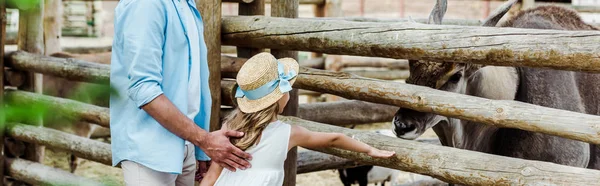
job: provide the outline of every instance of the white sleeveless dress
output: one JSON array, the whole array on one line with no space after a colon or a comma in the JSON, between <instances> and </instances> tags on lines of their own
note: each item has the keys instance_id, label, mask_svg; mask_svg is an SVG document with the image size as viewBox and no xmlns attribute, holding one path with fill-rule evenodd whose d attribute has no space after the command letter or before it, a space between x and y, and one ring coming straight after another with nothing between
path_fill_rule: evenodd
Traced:
<instances>
[{"instance_id":1,"label":"white sleeveless dress","mask_svg":"<svg viewBox=\"0 0 600 186\"><path fill-rule=\"evenodd\" d=\"M237 170L236 172L232 172L227 169L223 169L214 186L280 186L283 184L284 176L284 162L287 156L289 140L291 131L291 126L280 121L276 121L271 123L263 130L262 135L258 144L247 149L246 152L250 153L253 158L250 162L252 167L245 170Z\"/></svg>"}]
</instances>

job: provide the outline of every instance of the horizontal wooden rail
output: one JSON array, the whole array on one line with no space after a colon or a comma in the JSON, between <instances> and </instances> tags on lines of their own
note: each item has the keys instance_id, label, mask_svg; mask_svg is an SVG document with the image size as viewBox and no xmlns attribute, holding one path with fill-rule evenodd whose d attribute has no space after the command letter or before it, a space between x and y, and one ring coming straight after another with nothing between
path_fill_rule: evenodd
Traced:
<instances>
[{"instance_id":1,"label":"horizontal wooden rail","mask_svg":"<svg viewBox=\"0 0 600 186\"><path fill-rule=\"evenodd\" d=\"M333 20L342 21L365 22L377 22L394 23L409 22L413 22L427 24L429 20L426 18L414 18L416 19L408 18L383 18L361 17L316 17L309 19L320 20ZM444 19L442 23L444 25L449 25L470 26L478 26L482 25L482 21L473 19Z\"/></svg>"},{"instance_id":2,"label":"horizontal wooden rail","mask_svg":"<svg viewBox=\"0 0 600 186\"><path fill-rule=\"evenodd\" d=\"M600 144L600 116L591 115L539 106L515 101L493 100L436 90L430 88L407 84L363 78L352 74L302 68L294 86L296 88L314 91L341 96L346 98L402 107L424 112L429 112L450 117L478 122L499 127L515 128L535 132L539 132L596 144ZM102 74L109 74L108 69L103 69L101 73L85 74L85 79L96 79ZM79 61L72 61L72 65L76 66ZM21 56L27 54L22 52Z\"/></svg>"},{"instance_id":3,"label":"horizontal wooden rail","mask_svg":"<svg viewBox=\"0 0 600 186\"><path fill-rule=\"evenodd\" d=\"M112 160L110 155L111 151L110 144L62 132L57 130L21 124L14 124L7 128L7 135L21 141L43 145L49 147L68 151L79 157L95 161L107 165L111 165Z\"/></svg>"},{"instance_id":4,"label":"horizontal wooden rail","mask_svg":"<svg viewBox=\"0 0 600 186\"><path fill-rule=\"evenodd\" d=\"M111 151L110 144L105 143L77 136L52 129L44 128L21 124L12 124L7 131L7 135L21 141L43 145L52 148L68 151L79 157L98 162L107 165L111 166ZM335 156L313 151L305 151L300 153L298 161L298 174L325 170L354 167L360 165L351 160L340 158ZM430 144L440 144L436 139L419 139L418 141Z\"/></svg>"},{"instance_id":5,"label":"horizontal wooden rail","mask_svg":"<svg viewBox=\"0 0 600 186\"><path fill-rule=\"evenodd\" d=\"M342 21L306 19L293 19L256 16L234 16L223 18L222 36L223 44L251 48L268 48L286 50L306 51L335 54L395 58L396 59L406 59L469 63L503 66L545 67L554 69L593 72L600 72L600 48L596 46L600 41L600 32L594 31L571 31L507 28L438 25L431 25L407 22L394 24L386 23Z\"/></svg>"},{"instance_id":6,"label":"horizontal wooden rail","mask_svg":"<svg viewBox=\"0 0 600 186\"><path fill-rule=\"evenodd\" d=\"M298 157L297 167L298 165L297 174L307 173L333 169L340 169L356 167L362 165L362 164L355 162L355 161L316 151L308 150L303 150L298 152ZM428 138L420 139L414 140L419 142L424 143L436 145L441 145L438 139Z\"/></svg>"},{"instance_id":7,"label":"horizontal wooden rail","mask_svg":"<svg viewBox=\"0 0 600 186\"><path fill-rule=\"evenodd\" d=\"M28 105L41 104L53 111L52 114L59 114L74 119L78 119L87 122L97 124L104 127L109 127L109 109L104 107L97 106L77 101L61 98L43 95L29 92L12 90L5 90L5 98L9 104L20 105Z\"/></svg>"},{"instance_id":8,"label":"horizontal wooden rail","mask_svg":"<svg viewBox=\"0 0 600 186\"><path fill-rule=\"evenodd\" d=\"M398 107L353 100L353 101L326 102L322 103L316 103L300 104L299 106L298 117L307 120L334 125L341 126L355 124L369 124L383 122L391 122ZM232 90L234 90L235 82L231 80L223 80L221 84L221 92L222 104L228 106L232 106L233 104Z\"/></svg>"},{"instance_id":9,"label":"horizontal wooden rail","mask_svg":"<svg viewBox=\"0 0 600 186\"><path fill-rule=\"evenodd\" d=\"M65 78L71 80L97 83L108 84L110 75L110 66L96 63L67 58L58 58L28 53L23 51L18 51L8 54L5 58L6 66L20 70L33 72Z\"/></svg>"},{"instance_id":10,"label":"horizontal wooden rail","mask_svg":"<svg viewBox=\"0 0 600 186\"><path fill-rule=\"evenodd\" d=\"M450 183L470 185L599 185L600 171L573 167L545 162L526 160L500 156L442 146L426 144L390 137L369 132L365 132L307 121L292 117L281 117L280 120L287 123L302 126L312 131L329 132L340 132L378 148L395 151L396 155L388 159L372 158L364 154L347 151L334 148L314 149L318 151L337 156L354 160L360 163L376 165L431 176Z\"/></svg>"},{"instance_id":11,"label":"horizontal wooden rail","mask_svg":"<svg viewBox=\"0 0 600 186\"><path fill-rule=\"evenodd\" d=\"M499 127L515 128L535 132L539 132L596 144L600 144L600 116L586 114L544 107L515 101L501 100L493 100L443 91L415 85L370 79L362 78L348 73L338 73L302 68L294 87L341 96L350 99L359 100L402 107L424 112L429 112L450 117L478 122Z\"/></svg>"},{"instance_id":12,"label":"horizontal wooden rail","mask_svg":"<svg viewBox=\"0 0 600 186\"><path fill-rule=\"evenodd\" d=\"M6 174L17 180L19 180L32 185L52 185L71 186L69 185L77 186L84 185L88 186L105 185L94 181L90 180L86 178L80 177L68 172L61 169L50 167L42 164L21 159L12 159L8 158L5 162L6 162Z\"/></svg>"}]
</instances>

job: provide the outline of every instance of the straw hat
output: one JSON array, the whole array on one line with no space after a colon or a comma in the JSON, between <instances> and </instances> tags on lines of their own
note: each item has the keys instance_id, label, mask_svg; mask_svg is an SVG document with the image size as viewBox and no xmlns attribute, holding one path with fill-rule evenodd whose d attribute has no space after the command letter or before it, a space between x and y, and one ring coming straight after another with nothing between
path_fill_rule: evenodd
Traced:
<instances>
[{"instance_id":1,"label":"straw hat","mask_svg":"<svg viewBox=\"0 0 600 186\"><path fill-rule=\"evenodd\" d=\"M252 57L243 65L237 75L236 79L238 87L235 94L238 108L245 113L253 113L267 108L277 102L285 93L290 91L299 71L299 65L297 61L291 58L287 58L277 59L269 53L263 52Z\"/></svg>"}]
</instances>

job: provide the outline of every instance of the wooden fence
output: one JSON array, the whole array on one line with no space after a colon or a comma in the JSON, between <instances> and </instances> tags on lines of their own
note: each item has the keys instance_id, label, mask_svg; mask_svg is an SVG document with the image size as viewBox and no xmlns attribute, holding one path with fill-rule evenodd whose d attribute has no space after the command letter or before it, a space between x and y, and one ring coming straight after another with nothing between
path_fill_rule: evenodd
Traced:
<instances>
[{"instance_id":1,"label":"wooden fence","mask_svg":"<svg viewBox=\"0 0 600 186\"><path fill-rule=\"evenodd\" d=\"M429 175L447 182L471 185L563 185L567 184L586 185L599 185L600 171L566 166L545 162L517 159L405 140L333 126L388 120L391 114L383 114L365 120L367 116L337 123L332 116L341 116L346 110L334 110L342 105L365 105L353 113L375 108L392 112L400 107L493 125L549 134L600 145L600 116L590 115L549 108L513 101L493 100L446 92L418 86L361 77L348 73L311 69L303 67L293 88L337 95L358 101L297 105L287 109L290 114L299 117L281 116L284 122L305 127L310 130L326 132L340 132L379 148L396 151L396 155L389 159L374 159L361 154L332 148L316 149L321 152L306 152L292 153L287 164L286 185L294 185L294 174L299 173L369 164ZM232 105L231 96L235 84L222 78L235 73L247 59L241 58L225 58L220 55L220 43L242 47L237 51L248 55L257 52L256 48L269 48L279 56L294 56L293 52L281 50L298 50L332 54L449 61L482 64L533 67L600 72L600 62L595 56L600 50L595 46L600 40L596 32L582 31L562 31L506 28L502 29L462 26L426 25L409 22L392 24L372 22L294 19L295 8L303 1L289 1L273 0L272 5L282 7L271 15L293 18L272 18L258 16L205 19L206 34L216 39L206 41L212 54L210 66L213 77L210 82L212 92L222 92L213 96L217 116L212 116L211 128L216 129L222 114L219 103ZM60 59L43 55L39 9L22 13L20 51L2 55L0 76L6 79L25 79L21 81L0 81L0 103L16 105L47 104L58 114L109 127L108 109L71 100L46 96L33 92L39 84L32 73L41 73L77 81L105 84L109 81L109 66L73 59ZM1 134L29 144L25 159L3 157L1 163L6 163L6 175L30 184L49 184L96 185L100 183L86 179L36 163L39 146L66 150L80 157L110 165L111 156L109 144L37 126L38 122L24 124L8 121L8 125ZM205 7L199 7L204 12L219 12L221 0L210 0ZM239 0L243 3L265 5L263 0ZM422 32L437 33L432 37L423 37ZM329 113L309 111L318 109L331 111ZM529 119L534 115L544 115L536 120ZM4 39L4 24L1 32ZM0 13L4 13L4 8L0 7ZM330 1L320 1L320 5Z\"/></svg>"}]
</instances>

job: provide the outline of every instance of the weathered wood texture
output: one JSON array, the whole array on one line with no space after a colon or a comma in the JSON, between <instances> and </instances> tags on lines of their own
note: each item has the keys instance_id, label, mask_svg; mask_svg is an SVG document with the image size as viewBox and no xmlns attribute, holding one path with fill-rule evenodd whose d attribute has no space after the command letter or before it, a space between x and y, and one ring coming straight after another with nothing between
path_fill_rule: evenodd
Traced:
<instances>
[{"instance_id":1,"label":"weathered wood texture","mask_svg":"<svg viewBox=\"0 0 600 186\"><path fill-rule=\"evenodd\" d=\"M382 18L360 17L327 17L325 18L311 18L317 20L334 20L341 21L364 22L376 22L393 23L414 22L418 23L427 24L428 18L417 18L413 19L409 18ZM480 26L483 22L479 20L471 19L445 19L442 21L442 25L449 25L470 26Z\"/></svg>"},{"instance_id":2,"label":"weathered wood texture","mask_svg":"<svg viewBox=\"0 0 600 186\"><path fill-rule=\"evenodd\" d=\"M383 122L391 122L395 113L399 107L360 101L339 101L337 102L329 102L317 103L299 104L298 111L298 117L306 120L340 126L355 124L369 124ZM227 106L234 106L233 101L233 90L235 85L234 81L223 80L222 83L221 97L222 95L222 103Z\"/></svg>"},{"instance_id":3,"label":"weathered wood texture","mask_svg":"<svg viewBox=\"0 0 600 186\"><path fill-rule=\"evenodd\" d=\"M302 68L299 76L294 86L296 88L338 95L346 98L403 107L423 112L430 112L446 116L478 122L495 126L513 128L549 134L596 144L600 144L600 116L591 115L543 107L514 101L492 100L447 92L414 85L362 78L354 75ZM98 74L84 79L98 79ZM110 73L106 69L104 74Z\"/></svg>"},{"instance_id":4,"label":"weathered wood texture","mask_svg":"<svg viewBox=\"0 0 600 186\"><path fill-rule=\"evenodd\" d=\"M6 55L6 66L20 70L34 72L65 78L70 80L97 83L108 84L110 75L110 65L101 64L69 58L58 58L45 56L22 51L18 51Z\"/></svg>"},{"instance_id":5,"label":"weathered wood texture","mask_svg":"<svg viewBox=\"0 0 600 186\"><path fill-rule=\"evenodd\" d=\"M320 4L324 4L326 0L299 0L299 4L313 4L317 5ZM223 0L223 2L241 3L251 3L258 0ZM265 0L265 3L272 3L272 0Z\"/></svg>"},{"instance_id":6,"label":"weathered wood texture","mask_svg":"<svg viewBox=\"0 0 600 186\"><path fill-rule=\"evenodd\" d=\"M355 167L361 165L355 161L331 155L316 151L308 150L302 150L304 151L299 151L297 165L298 165L297 174L300 174L313 172L333 169L337 169L350 168ZM435 145L441 145L438 139L430 138L426 138L424 139L420 139L414 140L419 142L424 143Z\"/></svg>"},{"instance_id":7,"label":"weathered wood texture","mask_svg":"<svg viewBox=\"0 0 600 186\"><path fill-rule=\"evenodd\" d=\"M320 103L300 104L299 113L298 117L306 120L340 126L344 125L359 124L368 124L384 122L391 122L398 107L380 104L371 103L362 101L351 100L349 101L326 102Z\"/></svg>"},{"instance_id":8,"label":"weathered wood texture","mask_svg":"<svg viewBox=\"0 0 600 186\"><path fill-rule=\"evenodd\" d=\"M112 46L100 46L96 47L62 47L62 50L66 52L80 54L89 54L105 52L109 52L112 50Z\"/></svg>"},{"instance_id":9,"label":"weathered wood texture","mask_svg":"<svg viewBox=\"0 0 600 186\"><path fill-rule=\"evenodd\" d=\"M44 5L44 1L32 1L29 8L19 8L19 22L17 48L21 50L36 54L43 54L44 50L43 16ZM38 93L42 93L43 75L29 71L27 78L20 89L22 89ZM36 162L42 162L44 155L44 147L32 144L25 144L25 153L23 156L24 159ZM43 122L42 118L36 118L38 121L32 121L32 125L43 126Z\"/></svg>"},{"instance_id":10,"label":"weathered wood texture","mask_svg":"<svg viewBox=\"0 0 600 186\"><path fill-rule=\"evenodd\" d=\"M384 68L393 69L408 70L408 60L402 60L386 58L372 57L352 56L348 56L328 55L326 61L327 69L334 71L339 71L344 68L357 67L369 67Z\"/></svg>"},{"instance_id":11,"label":"weathered wood texture","mask_svg":"<svg viewBox=\"0 0 600 186\"><path fill-rule=\"evenodd\" d=\"M572 31L502 28L476 27L437 25L428 25L408 22L394 24L382 23L304 19L293 19L253 16L246 17L227 17L223 19L223 43L228 45L269 48L285 50L296 50L338 54L393 58L482 64L502 66L516 66L545 67L555 69L594 72L600 72L600 60L597 56L600 51L596 44L600 42L600 32L594 31Z\"/></svg>"},{"instance_id":12,"label":"weathered wood texture","mask_svg":"<svg viewBox=\"0 0 600 186\"><path fill-rule=\"evenodd\" d=\"M59 115L66 116L67 118L76 119L87 122L97 124L104 127L109 127L110 116L108 108L102 107L62 98L42 95L40 94L22 91L6 90L5 95L6 100L9 104L20 105L43 105L48 107L47 109Z\"/></svg>"},{"instance_id":13,"label":"weathered wood texture","mask_svg":"<svg viewBox=\"0 0 600 186\"><path fill-rule=\"evenodd\" d=\"M245 3L240 3L238 7L238 14L241 15L265 15L265 0L253 0L253 1ZM238 57L249 58L263 51L263 49L249 48L241 47L236 48L237 54Z\"/></svg>"},{"instance_id":14,"label":"weathered wood texture","mask_svg":"<svg viewBox=\"0 0 600 186\"><path fill-rule=\"evenodd\" d=\"M343 72L345 72L357 75L362 77L378 79L383 80L397 80L406 79L408 78L410 74L408 70L391 70L387 71L379 70L343 70Z\"/></svg>"},{"instance_id":15,"label":"weathered wood texture","mask_svg":"<svg viewBox=\"0 0 600 186\"><path fill-rule=\"evenodd\" d=\"M92 186L98 185L99 186L104 185L97 182L86 178L80 177L68 172L61 169L50 167L42 164L29 161L21 159L8 159L5 161L7 170L6 174L18 180L20 180L32 185L46 185L77 186L81 185Z\"/></svg>"},{"instance_id":16,"label":"weathered wood texture","mask_svg":"<svg viewBox=\"0 0 600 186\"><path fill-rule=\"evenodd\" d=\"M292 117L280 117L279 119L287 123L301 126L313 131L343 133L356 139L378 148L395 151L396 155L388 159L378 158L372 158L363 154L332 148L314 149L318 151L354 160L360 163L377 165L431 176L447 182L469 185L597 185L600 178L600 171L566 166L545 162L518 159L453 148L427 144L390 137L373 133L354 130L307 121Z\"/></svg>"},{"instance_id":17,"label":"weathered wood texture","mask_svg":"<svg viewBox=\"0 0 600 186\"><path fill-rule=\"evenodd\" d=\"M492 100L437 90L426 87L372 79L368 79L345 73L337 73L319 70L302 68L294 86L296 88L321 92L341 96L345 98L397 106L412 109L417 111L434 113L450 117L467 120L500 127L515 128L524 130L549 134L596 144L600 144L600 116L591 115L539 106L515 101L501 100Z\"/></svg>"},{"instance_id":18,"label":"weathered wood texture","mask_svg":"<svg viewBox=\"0 0 600 186\"><path fill-rule=\"evenodd\" d=\"M39 3L42 1L37 1L31 5L28 9L20 9L19 12L18 44L18 50L26 51L30 53L37 54L44 54L43 16L44 3ZM26 90L31 91L42 92L42 76L39 74L30 73L23 87Z\"/></svg>"},{"instance_id":19,"label":"weathered wood texture","mask_svg":"<svg viewBox=\"0 0 600 186\"><path fill-rule=\"evenodd\" d=\"M62 132L57 130L20 124L14 124L7 129L7 135L18 140L50 147L68 151L79 157L95 161L107 165L111 165L112 160L111 157L111 151L110 144Z\"/></svg>"},{"instance_id":20,"label":"weathered wood texture","mask_svg":"<svg viewBox=\"0 0 600 186\"><path fill-rule=\"evenodd\" d=\"M356 167L360 165L354 161L323 153L315 151L308 150L298 151L297 172L295 173L300 174L307 173L326 170L335 169L339 169Z\"/></svg>"},{"instance_id":21,"label":"weathered wood texture","mask_svg":"<svg viewBox=\"0 0 600 186\"><path fill-rule=\"evenodd\" d=\"M271 16L276 17L297 18L298 14L299 0L271 0ZM284 179L283 186L292 186L296 185L296 174L297 148L294 147L288 152L287 157L284 163ZM283 111L282 115L293 116L297 116L298 112L299 99L298 98L298 89L294 89L289 92L290 98L286 106ZM293 58L298 61L298 51L282 50L277 50L271 49L271 52L276 59L282 58ZM251 45L246 47L252 47Z\"/></svg>"},{"instance_id":22,"label":"weathered wood texture","mask_svg":"<svg viewBox=\"0 0 600 186\"><path fill-rule=\"evenodd\" d=\"M235 78L239 70L247 60L247 58L243 58L235 57L227 55L221 55L221 76L224 78ZM299 62L300 66L311 68L319 69L323 69L325 65L325 60L322 58L317 58L315 59L310 59L302 61Z\"/></svg>"},{"instance_id":23,"label":"weathered wood texture","mask_svg":"<svg viewBox=\"0 0 600 186\"><path fill-rule=\"evenodd\" d=\"M44 54L49 55L61 51L61 47L60 40L62 27L63 13L63 7L62 0L45 0L44 12L43 26L44 28Z\"/></svg>"},{"instance_id":24,"label":"weathered wood texture","mask_svg":"<svg viewBox=\"0 0 600 186\"><path fill-rule=\"evenodd\" d=\"M202 15L204 26L204 37L208 52L208 63L210 76L209 77L209 86L211 91L212 103L210 121L210 131L214 131L220 129L219 110L220 112L220 94L217 93L220 91L221 71L221 64L220 60L221 48L221 20L222 10L221 8L222 4L221 0L196 0L196 2L198 9Z\"/></svg>"}]
</instances>

